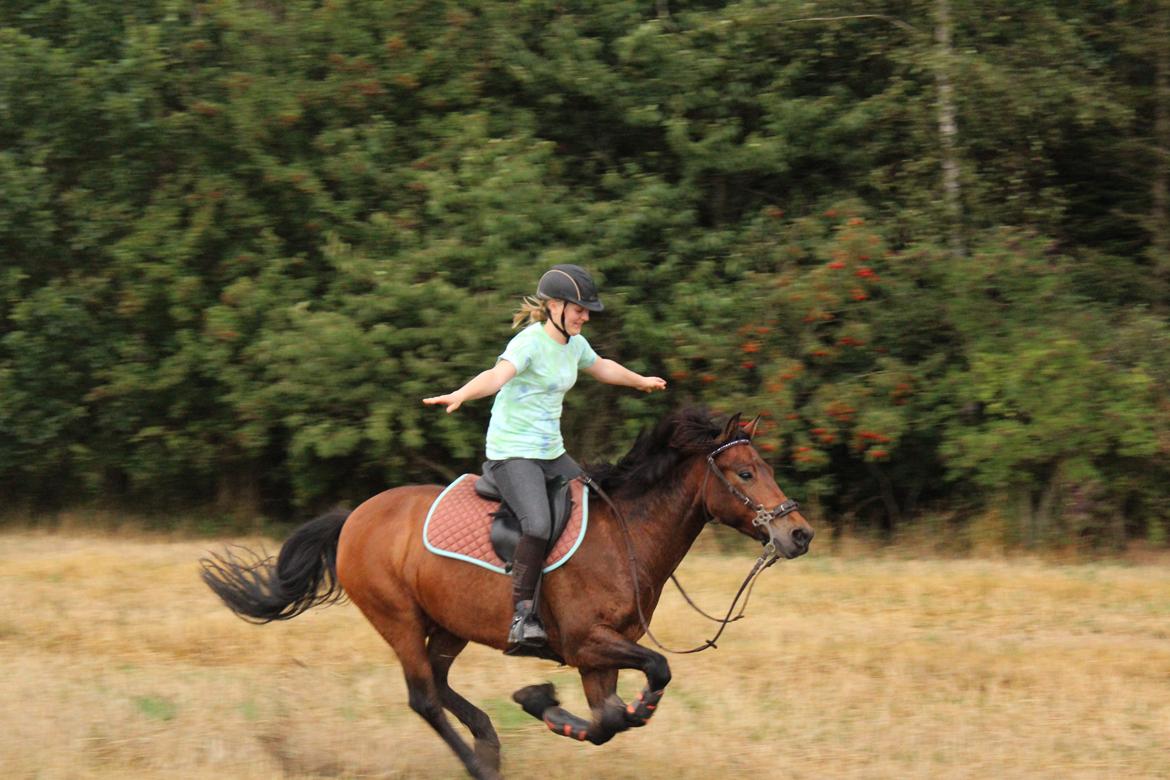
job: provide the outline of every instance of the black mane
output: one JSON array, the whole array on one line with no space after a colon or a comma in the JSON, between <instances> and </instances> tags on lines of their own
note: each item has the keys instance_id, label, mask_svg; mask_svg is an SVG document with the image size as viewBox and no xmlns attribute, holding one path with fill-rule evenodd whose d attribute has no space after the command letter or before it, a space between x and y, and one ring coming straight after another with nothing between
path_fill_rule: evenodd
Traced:
<instances>
[{"instance_id":1,"label":"black mane","mask_svg":"<svg viewBox=\"0 0 1170 780\"><path fill-rule=\"evenodd\" d=\"M652 489L665 487L677 477L677 468L683 461L696 454L707 454L725 442L748 437L739 428L729 437L723 437L728 423L722 423L708 410L702 407L684 407L670 413L653 427L640 433L629 452L615 463L589 466L586 470L606 493L633 492L643 493ZM738 422L739 414L731 418Z\"/></svg>"}]
</instances>

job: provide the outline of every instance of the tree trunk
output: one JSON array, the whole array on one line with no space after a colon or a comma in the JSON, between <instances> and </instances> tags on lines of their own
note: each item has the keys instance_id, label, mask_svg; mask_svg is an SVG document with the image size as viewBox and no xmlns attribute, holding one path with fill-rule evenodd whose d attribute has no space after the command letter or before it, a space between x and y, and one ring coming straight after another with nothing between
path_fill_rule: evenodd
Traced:
<instances>
[{"instance_id":1,"label":"tree trunk","mask_svg":"<svg viewBox=\"0 0 1170 780\"><path fill-rule=\"evenodd\" d=\"M1157 0L1154 25L1155 76L1154 91L1154 132L1153 145L1155 157L1151 193L1150 234L1154 265L1163 282L1170 282L1170 47L1167 43L1170 32L1170 0Z\"/></svg>"},{"instance_id":2,"label":"tree trunk","mask_svg":"<svg viewBox=\"0 0 1170 780\"><path fill-rule=\"evenodd\" d=\"M217 510L244 517L257 518L261 516L261 501L260 480L254 463L239 462L236 466L224 470L217 476L215 506Z\"/></svg>"},{"instance_id":3,"label":"tree trunk","mask_svg":"<svg viewBox=\"0 0 1170 780\"><path fill-rule=\"evenodd\" d=\"M936 46L935 66L934 70L938 89L938 121L941 147L944 203L948 220L949 242L952 254L957 258L966 255L962 232L963 220L960 168L958 158L956 112L951 74L953 66L952 25L949 0L936 0L935 40Z\"/></svg>"},{"instance_id":4,"label":"tree trunk","mask_svg":"<svg viewBox=\"0 0 1170 780\"><path fill-rule=\"evenodd\" d=\"M1058 462L1052 469L1039 492L1036 500L1034 512L1034 519L1035 538L1031 541L1035 544L1047 545L1051 544L1056 536L1055 527L1056 522L1059 518L1061 493L1063 485L1062 470Z\"/></svg>"},{"instance_id":5,"label":"tree trunk","mask_svg":"<svg viewBox=\"0 0 1170 780\"><path fill-rule=\"evenodd\" d=\"M892 538L897 529L902 526L902 511L898 504L892 483L886 474L876 463L868 462L867 466L871 474L878 482L881 499L886 510L886 521L884 531L887 539Z\"/></svg>"},{"instance_id":6,"label":"tree trunk","mask_svg":"<svg viewBox=\"0 0 1170 780\"><path fill-rule=\"evenodd\" d=\"M1033 547L1038 536L1038 531L1036 523L1032 490L1027 486L1018 486L1014 489L1016 509L1015 525L1018 537L1017 541L1027 547Z\"/></svg>"}]
</instances>

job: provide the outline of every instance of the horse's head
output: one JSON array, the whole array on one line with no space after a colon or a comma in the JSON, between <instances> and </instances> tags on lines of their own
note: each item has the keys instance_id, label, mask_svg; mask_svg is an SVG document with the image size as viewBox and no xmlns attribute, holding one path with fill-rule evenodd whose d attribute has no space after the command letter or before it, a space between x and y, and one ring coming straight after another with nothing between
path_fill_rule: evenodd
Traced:
<instances>
[{"instance_id":1,"label":"horse's head","mask_svg":"<svg viewBox=\"0 0 1170 780\"><path fill-rule=\"evenodd\" d=\"M795 558L807 552L815 532L800 511L797 502L788 498L775 482L772 468L758 453L751 440L759 419L740 429L738 415L728 423L720 445L707 455L702 501L706 510L711 517L773 548L776 554L785 558Z\"/></svg>"}]
</instances>

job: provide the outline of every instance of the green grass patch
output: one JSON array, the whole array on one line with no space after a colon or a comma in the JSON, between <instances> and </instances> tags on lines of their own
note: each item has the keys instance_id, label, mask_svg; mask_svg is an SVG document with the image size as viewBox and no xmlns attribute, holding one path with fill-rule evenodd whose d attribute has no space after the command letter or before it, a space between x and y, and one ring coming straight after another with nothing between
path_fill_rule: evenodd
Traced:
<instances>
[{"instance_id":1,"label":"green grass patch","mask_svg":"<svg viewBox=\"0 0 1170 780\"><path fill-rule=\"evenodd\" d=\"M495 725L498 731L514 731L529 727L535 723L534 719L529 715L516 703L509 698L498 697L486 700L481 707L489 716Z\"/></svg>"},{"instance_id":2,"label":"green grass patch","mask_svg":"<svg viewBox=\"0 0 1170 780\"><path fill-rule=\"evenodd\" d=\"M238 710L245 720L249 722L255 722L259 720L261 715L259 706L253 700L247 700L238 704Z\"/></svg>"},{"instance_id":3,"label":"green grass patch","mask_svg":"<svg viewBox=\"0 0 1170 780\"><path fill-rule=\"evenodd\" d=\"M171 721L175 719L178 709L177 705L172 699L158 696L138 696L132 700L137 710L151 720L166 721Z\"/></svg>"}]
</instances>

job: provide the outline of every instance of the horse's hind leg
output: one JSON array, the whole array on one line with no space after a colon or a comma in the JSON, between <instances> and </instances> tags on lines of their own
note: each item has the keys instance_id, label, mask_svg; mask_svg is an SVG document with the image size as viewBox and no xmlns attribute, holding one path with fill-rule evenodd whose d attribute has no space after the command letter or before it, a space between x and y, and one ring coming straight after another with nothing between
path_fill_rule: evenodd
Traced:
<instances>
[{"instance_id":1,"label":"horse's hind leg","mask_svg":"<svg viewBox=\"0 0 1170 780\"><path fill-rule=\"evenodd\" d=\"M496 768L483 765L476 754L456 732L443 712L443 708L437 687L431 675L429 665L424 668L414 668L403 659L403 665L407 683L410 707L423 717L457 755L470 775L479 780L496 780L500 777Z\"/></svg>"},{"instance_id":2,"label":"horse's hind leg","mask_svg":"<svg viewBox=\"0 0 1170 780\"><path fill-rule=\"evenodd\" d=\"M495 766L484 766L476 753L455 730L443 711L444 704L440 695L440 687L436 682L436 673L430 659L421 619L413 615L389 614L379 609L370 609L367 604L354 598L356 603L376 629L391 646L398 657L405 676L408 692L409 706L425 720L457 755L468 773L479 780L498 780L500 776Z\"/></svg>"},{"instance_id":3,"label":"horse's hind leg","mask_svg":"<svg viewBox=\"0 0 1170 780\"><path fill-rule=\"evenodd\" d=\"M469 642L446 631L441 630L430 638L427 645L429 658L434 672L434 678L442 705L460 720L471 732L475 739L474 752L484 767L498 772L500 765L500 741L489 717L450 687L448 680L449 669L457 656Z\"/></svg>"}]
</instances>

